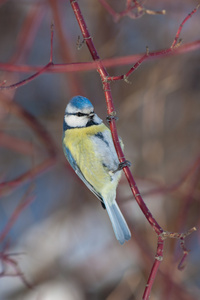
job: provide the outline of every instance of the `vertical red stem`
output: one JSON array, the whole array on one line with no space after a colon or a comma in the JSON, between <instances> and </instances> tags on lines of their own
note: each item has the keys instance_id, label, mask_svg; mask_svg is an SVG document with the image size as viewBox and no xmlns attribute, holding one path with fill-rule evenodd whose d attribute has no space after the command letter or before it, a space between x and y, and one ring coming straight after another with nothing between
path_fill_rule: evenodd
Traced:
<instances>
[{"instance_id":1,"label":"vertical red stem","mask_svg":"<svg viewBox=\"0 0 200 300\"><path fill-rule=\"evenodd\" d=\"M151 293L152 286L155 280L158 269L161 262L163 258L163 254L164 242L161 236L159 236L158 239L157 250L154 263L151 270L147 284L143 295L143 300L148 300L150 296L150 291Z\"/></svg>"},{"instance_id":2,"label":"vertical red stem","mask_svg":"<svg viewBox=\"0 0 200 300\"><path fill-rule=\"evenodd\" d=\"M121 148L118 136L115 119L111 117L115 114L114 104L113 103L111 91L110 84L107 80L109 75L102 63L95 47L91 36L89 32L85 21L80 9L79 5L76 0L70 0L70 2L74 12L82 33L83 37L92 56L93 60L97 62L97 70L99 73L101 78L106 99L108 115L111 116L110 127L114 143L120 162L124 162L125 160L124 154ZM128 181L131 188L133 194L138 204L152 227L153 227L157 234L163 233L163 230L156 221L149 210L144 202L136 185L135 181L129 168L125 166L123 169Z\"/></svg>"}]
</instances>

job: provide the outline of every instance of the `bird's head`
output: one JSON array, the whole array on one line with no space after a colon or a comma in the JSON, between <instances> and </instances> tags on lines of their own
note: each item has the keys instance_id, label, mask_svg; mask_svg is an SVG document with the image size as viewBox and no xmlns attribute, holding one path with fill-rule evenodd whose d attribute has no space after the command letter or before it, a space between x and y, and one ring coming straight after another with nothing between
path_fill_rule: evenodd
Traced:
<instances>
[{"instance_id":1,"label":"bird's head","mask_svg":"<svg viewBox=\"0 0 200 300\"><path fill-rule=\"evenodd\" d=\"M77 128L86 127L94 125L98 125L102 123L102 121L94 112L94 108L90 101L86 98L82 96L74 96L70 101L66 107L64 119L64 124L66 128Z\"/></svg>"}]
</instances>

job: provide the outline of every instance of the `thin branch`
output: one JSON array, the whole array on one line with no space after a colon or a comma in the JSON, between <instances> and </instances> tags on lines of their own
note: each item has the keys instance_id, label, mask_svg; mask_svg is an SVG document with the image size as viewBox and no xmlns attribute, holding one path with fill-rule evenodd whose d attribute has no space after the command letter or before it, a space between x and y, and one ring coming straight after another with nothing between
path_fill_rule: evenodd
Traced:
<instances>
[{"instance_id":1,"label":"thin branch","mask_svg":"<svg viewBox=\"0 0 200 300\"><path fill-rule=\"evenodd\" d=\"M111 132L113 140L117 153L120 163L122 163L126 161L124 154L121 148L115 123L116 115L112 98L111 90L109 81L111 80L107 71L105 67L100 59L90 34L83 16L80 9L78 2L75 0L70 0L71 5L75 15L84 39L91 54L93 60L97 62L97 71L99 72L102 82L106 100L107 106L108 117L110 125ZM172 238L175 236L179 237L179 239L183 240L183 234L173 233L166 233L160 226L154 218L144 202L136 185L135 181L131 172L128 166L124 166L123 170L129 183L130 187L135 198L146 218L158 236L158 240L157 251L154 263L149 277L147 286L144 292L143 300L148 300L151 290L159 265L163 258L163 254L164 240L167 237ZM127 78L149 55L148 49L146 53L129 71ZM173 49L171 48L166 50L170 53Z\"/></svg>"},{"instance_id":2,"label":"thin branch","mask_svg":"<svg viewBox=\"0 0 200 300\"><path fill-rule=\"evenodd\" d=\"M200 5L199 3L194 10L186 16L186 17L182 22L179 27L174 40L171 46L171 48L173 48L180 42L178 42L180 35L180 34L185 23L191 18L194 13L196 13Z\"/></svg>"},{"instance_id":3,"label":"thin branch","mask_svg":"<svg viewBox=\"0 0 200 300\"><path fill-rule=\"evenodd\" d=\"M162 269L160 268L159 267L158 272L159 276L161 276L163 281L164 281L167 286L173 286L173 288L177 297L177 299L182 299L181 296L184 293L187 297L185 298L192 300L196 300L196 296L192 297L189 291L185 290L183 286L180 282L177 281L175 277L171 276L171 270L170 268L170 273L167 267L166 269L163 264ZM152 260L152 250L148 248L150 247L141 239L141 234L136 231L134 233L134 240L136 240L137 247L139 247L139 250L143 259L143 265L147 265L151 264ZM145 287L146 291L145 294L148 292L147 289L150 288L149 285ZM135 249L135 243L130 246L133 248L133 252ZM151 271L150 273L152 273L153 265ZM167 261L165 265L169 263ZM160 256L162 257L162 252ZM161 241L162 243L162 239L161 237ZM157 250L156 253L157 255ZM155 258L156 260L156 255Z\"/></svg>"},{"instance_id":4,"label":"thin branch","mask_svg":"<svg viewBox=\"0 0 200 300\"><path fill-rule=\"evenodd\" d=\"M0 277L4 277L7 276L11 277L11 276L15 277L19 277L27 288L31 289L33 287L27 280L20 268L17 261L14 259L10 257L13 256L21 255L17 253L11 254L6 252L8 247L8 243L5 248L1 253L0 251L0 258L2 265L2 270L0 273ZM10 265L14 271L14 273L9 273L7 270L7 266Z\"/></svg>"},{"instance_id":5,"label":"thin branch","mask_svg":"<svg viewBox=\"0 0 200 300\"><path fill-rule=\"evenodd\" d=\"M20 87L28 83L37 77L45 72L46 72L46 71L49 67L53 65L52 61L51 63L50 61L48 64L44 66L44 67L34 74L14 84L13 84L6 86L7 85L2 85L0 86L0 90L9 89L15 89Z\"/></svg>"},{"instance_id":6,"label":"thin branch","mask_svg":"<svg viewBox=\"0 0 200 300\"><path fill-rule=\"evenodd\" d=\"M183 233L167 232L163 232L162 237L165 238L169 238L178 239L180 242L181 249L183 250L183 256L178 266L179 271L184 269L183 263L184 263L187 256L189 252L190 251L186 249L185 244L185 238L193 233L197 230L196 227L192 227L192 228Z\"/></svg>"},{"instance_id":7,"label":"thin branch","mask_svg":"<svg viewBox=\"0 0 200 300\"><path fill-rule=\"evenodd\" d=\"M179 48L181 43L181 40L179 40L180 34L184 24L191 18L193 14L197 12L197 10L200 5L200 3L183 21L180 25L177 32L173 42L170 48L162 50L156 52L150 53L148 48L147 46L146 52L134 65L125 75L109 77L106 79L112 81L120 80L125 79L123 80L128 81L128 77L146 60L151 57L166 55L167 55L171 54L174 50Z\"/></svg>"},{"instance_id":8,"label":"thin branch","mask_svg":"<svg viewBox=\"0 0 200 300\"><path fill-rule=\"evenodd\" d=\"M64 64L57 64L50 62L43 67L39 66L19 65L15 65L7 63L0 63L0 69L5 71L12 72L21 72L23 73L28 72L32 72L36 71L36 73L25 79L19 82L10 85L6 85L6 79L0 85L0 90L7 89L14 89L26 84L27 83L44 73L60 73L81 72L85 71L94 70L98 68L98 64L95 60L94 62L87 62ZM200 49L200 40L180 46L178 48L174 47L174 48L165 49L153 52L149 52L148 55L144 54L126 56L101 60L101 61L105 67L119 66L123 66L127 65L132 64L136 61L136 68L135 65L130 69L130 71L133 67L135 71L140 64L138 66L138 62L142 59L142 61L149 59L154 59L162 57L165 57L169 55L178 55L192 51ZM116 80L122 80L126 78L127 74L119 76L110 76L106 79L111 81Z\"/></svg>"},{"instance_id":9,"label":"thin branch","mask_svg":"<svg viewBox=\"0 0 200 300\"><path fill-rule=\"evenodd\" d=\"M5 63L0 63L0 70L11 72L21 72L23 73L28 72L32 72L36 71L36 73L25 79L19 82L10 85L6 85L6 80L0 84L0 90L7 89L14 89L26 84L32 80L45 73L60 73L81 72L85 71L94 70L98 68L98 61L92 62L84 62L65 64L57 64L50 62L43 67L39 66L20 65L16 65ZM114 80L122 80L127 77L127 75L132 69L136 70L139 66L138 62L142 60L143 63L146 60L159 58L161 57L165 57L169 55L178 55L186 53L200 49L200 40L194 42L188 43L181 46L157 51L143 54L126 56L119 57L100 60L102 64L106 67L119 66L123 66L135 63L135 65L124 75L113 77L115 76L108 76L107 80L113 81Z\"/></svg>"},{"instance_id":10,"label":"thin branch","mask_svg":"<svg viewBox=\"0 0 200 300\"><path fill-rule=\"evenodd\" d=\"M153 264L148 280L143 296L142 300L148 300L150 296L151 290L157 274L157 272L161 262L162 262L163 258L164 240L162 236L158 236L157 250L154 263Z\"/></svg>"},{"instance_id":11,"label":"thin branch","mask_svg":"<svg viewBox=\"0 0 200 300\"><path fill-rule=\"evenodd\" d=\"M113 77L107 77L107 80L112 81L120 80L124 79L125 82L128 82L128 78L142 63L143 62L147 59L148 59L148 58L150 54L148 50L147 50L145 54L135 63L133 67L131 67L131 69L124 75Z\"/></svg>"},{"instance_id":12,"label":"thin branch","mask_svg":"<svg viewBox=\"0 0 200 300\"><path fill-rule=\"evenodd\" d=\"M127 0L126 3L126 8L120 12L119 13L114 10L107 2L106 0L99 0L99 1L102 5L108 12L113 18L114 21L117 22L122 18L126 16L131 17L129 18L134 19L142 17L145 13L148 14L154 15L159 14L165 14L166 12L165 10L157 11L150 10L145 8L141 3L143 1L133 0Z\"/></svg>"},{"instance_id":13,"label":"thin branch","mask_svg":"<svg viewBox=\"0 0 200 300\"><path fill-rule=\"evenodd\" d=\"M120 163L125 162L125 157L120 145L114 115L115 117L115 111L113 102L112 97L110 85L107 79L109 76L104 66L100 60L92 39L77 1L75 0L70 0L72 7L80 27L82 33L89 50L91 54L93 59L98 62L98 67L97 71L99 72L101 78L106 99L108 115L110 118L110 126L113 139L118 156ZM148 209L141 196L131 172L128 166L123 168L123 169L128 181L133 194L136 200L147 219L151 226L153 227L157 234L161 234L163 231Z\"/></svg>"}]
</instances>

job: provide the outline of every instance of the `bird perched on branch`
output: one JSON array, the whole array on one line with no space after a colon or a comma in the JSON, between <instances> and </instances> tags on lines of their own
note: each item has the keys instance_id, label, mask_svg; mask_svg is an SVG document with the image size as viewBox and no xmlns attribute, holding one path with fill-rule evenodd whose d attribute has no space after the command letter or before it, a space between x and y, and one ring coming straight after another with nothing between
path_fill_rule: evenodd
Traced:
<instances>
[{"instance_id":1,"label":"bird perched on branch","mask_svg":"<svg viewBox=\"0 0 200 300\"><path fill-rule=\"evenodd\" d=\"M107 210L117 240L122 244L132 236L126 222L116 202L116 190L121 174L122 164L121 166L114 146L110 130L104 125L102 120L94 113L94 108L90 101L86 98L81 96L74 96L66 107L63 126L63 148L65 156L76 173L85 184L101 202L103 207Z\"/></svg>"}]
</instances>

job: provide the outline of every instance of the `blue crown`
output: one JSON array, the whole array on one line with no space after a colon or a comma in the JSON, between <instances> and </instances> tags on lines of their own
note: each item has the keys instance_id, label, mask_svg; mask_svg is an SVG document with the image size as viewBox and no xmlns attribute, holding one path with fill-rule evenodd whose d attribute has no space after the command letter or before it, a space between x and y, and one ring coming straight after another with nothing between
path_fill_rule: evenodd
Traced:
<instances>
[{"instance_id":1,"label":"blue crown","mask_svg":"<svg viewBox=\"0 0 200 300\"><path fill-rule=\"evenodd\" d=\"M70 105L78 109L91 108L93 108L93 106L89 100L85 97L81 96L76 96L72 98L69 103L72 104Z\"/></svg>"}]
</instances>

